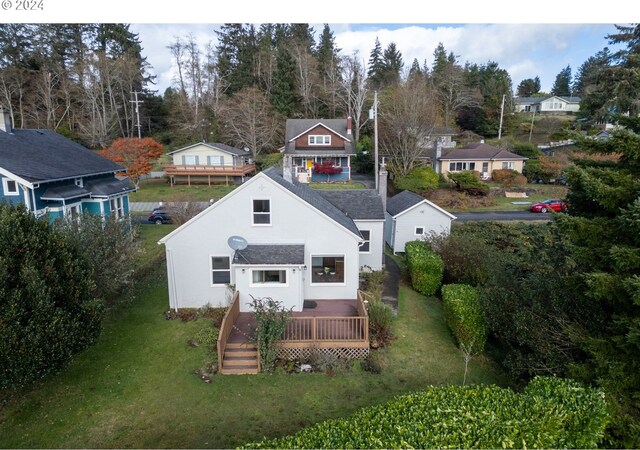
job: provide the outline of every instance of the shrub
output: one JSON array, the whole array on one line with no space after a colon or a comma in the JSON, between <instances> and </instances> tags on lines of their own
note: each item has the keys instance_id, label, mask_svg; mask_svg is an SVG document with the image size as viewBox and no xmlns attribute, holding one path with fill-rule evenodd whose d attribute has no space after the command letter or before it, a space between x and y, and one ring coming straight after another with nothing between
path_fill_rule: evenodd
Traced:
<instances>
[{"instance_id":1,"label":"shrub","mask_svg":"<svg viewBox=\"0 0 640 450\"><path fill-rule=\"evenodd\" d=\"M478 293L474 287L462 284L450 284L442 286L442 295L444 315L449 327L460 345L470 349L471 354L483 353L487 335L487 327L483 315L480 303L478 299Z\"/></svg>"},{"instance_id":2,"label":"shrub","mask_svg":"<svg viewBox=\"0 0 640 450\"><path fill-rule=\"evenodd\" d=\"M443 282L447 284L462 283L475 286L483 284L488 278L490 274L493 248L485 242L480 234L470 235L461 232L466 225L456 225L448 235L442 234L428 237L431 247L442 257L444 264Z\"/></svg>"},{"instance_id":3,"label":"shrub","mask_svg":"<svg viewBox=\"0 0 640 450\"><path fill-rule=\"evenodd\" d=\"M479 178L479 173L471 171L463 171L459 172L451 172L446 176L455 184L457 189L465 192L470 195L479 196L483 196L489 194L489 186L481 181Z\"/></svg>"},{"instance_id":4,"label":"shrub","mask_svg":"<svg viewBox=\"0 0 640 450\"><path fill-rule=\"evenodd\" d=\"M261 171L265 170L270 167L282 167L282 161L284 157L284 153L277 152L273 153L270 153L259 156L256 162L257 167Z\"/></svg>"},{"instance_id":5,"label":"shrub","mask_svg":"<svg viewBox=\"0 0 640 450\"><path fill-rule=\"evenodd\" d=\"M437 291L441 284L444 270L444 264L441 257L437 254L423 241L412 241L405 244L405 248L406 258L412 285L415 290L426 295L434 295Z\"/></svg>"},{"instance_id":6,"label":"shrub","mask_svg":"<svg viewBox=\"0 0 640 450\"><path fill-rule=\"evenodd\" d=\"M348 418L328 420L286 437L247 444L244 448L515 448L595 448L601 441L608 421L607 406L601 391L587 388L572 380L538 377L521 393L495 386L456 386L430 387L423 391L397 397L384 404L361 409Z\"/></svg>"},{"instance_id":7,"label":"shrub","mask_svg":"<svg viewBox=\"0 0 640 450\"><path fill-rule=\"evenodd\" d=\"M407 190L415 192L419 192L437 188L439 183L439 175L430 167L420 167L414 168L406 177L396 177L393 182L396 189L401 190Z\"/></svg>"},{"instance_id":8,"label":"shrub","mask_svg":"<svg viewBox=\"0 0 640 450\"><path fill-rule=\"evenodd\" d=\"M21 386L55 372L68 364L75 354L94 343L100 332L103 309L103 302L94 297L95 292L91 266L85 258L85 254L62 233L46 221L39 220L22 206L15 206L2 203L0 207L0 389Z\"/></svg>"},{"instance_id":9,"label":"shrub","mask_svg":"<svg viewBox=\"0 0 640 450\"><path fill-rule=\"evenodd\" d=\"M257 325L253 339L257 346L260 357L261 368L263 371L272 372L275 368L275 364L278 353L277 342L281 337L285 330L290 316L290 311L285 309L280 302L275 300L270 297L260 298L256 298L252 296L252 301L250 305L254 312Z\"/></svg>"},{"instance_id":10,"label":"shrub","mask_svg":"<svg viewBox=\"0 0 640 450\"><path fill-rule=\"evenodd\" d=\"M525 177L518 172L512 169L497 169L492 172L492 180L498 183L502 183L504 187L520 186L524 186L527 181L526 177Z\"/></svg>"},{"instance_id":11,"label":"shrub","mask_svg":"<svg viewBox=\"0 0 640 450\"><path fill-rule=\"evenodd\" d=\"M368 313L369 319L369 328L371 336L377 340L379 344L383 346L388 344L392 337L391 328L391 324L393 320L393 311L391 307L385 304L379 299L375 299L369 303Z\"/></svg>"},{"instance_id":12,"label":"shrub","mask_svg":"<svg viewBox=\"0 0 640 450\"><path fill-rule=\"evenodd\" d=\"M213 326L219 329L221 325L228 308L224 307L214 307L207 305L199 309L199 315L205 318L210 319Z\"/></svg>"}]
</instances>

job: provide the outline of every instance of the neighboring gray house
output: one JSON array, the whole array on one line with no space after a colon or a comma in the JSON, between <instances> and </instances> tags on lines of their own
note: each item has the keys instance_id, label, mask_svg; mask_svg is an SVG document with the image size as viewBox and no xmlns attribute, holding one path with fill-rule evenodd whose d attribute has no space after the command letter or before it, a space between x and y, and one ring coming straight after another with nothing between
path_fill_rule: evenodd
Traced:
<instances>
[{"instance_id":1,"label":"neighboring gray house","mask_svg":"<svg viewBox=\"0 0 640 450\"><path fill-rule=\"evenodd\" d=\"M239 292L240 311L250 311L251 297L272 297L294 311L302 311L304 300L356 300L360 273L367 265L376 270L382 269L384 212L381 198L371 191L341 191L322 193L284 179L273 167L258 174L195 217L159 241L166 249L170 307L175 310L186 307L228 306L230 284ZM235 241L247 243L246 248L231 249L228 241L233 237L241 237Z\"/></svg>"},{"instance_id":2,"label":"neighboring gray house","mask_svg":"<svg viewBox=\"0 0 640 450\"><path fill-rule=\"evenodd\" d=\"M580 97L562 96L553 96L549 97L515 97L515 106L516 112L534 112L543 114L548 113L572 113L580 111Z\"/></svg>"},{"instance_id":3,"label":"neighboring gray house","mask_svg":"<svg viewBox=\"0 0 640 450\"><path fill-rule=\"evenodd\" d=\"M433 233L438 234L450 232L451 223L456 217L423 197L410 191L403 191L387 200L385 231L385 241L392 249L394 253L404 252L406 243L411 241L420 239Z\"/></svg>"}]
</instances>

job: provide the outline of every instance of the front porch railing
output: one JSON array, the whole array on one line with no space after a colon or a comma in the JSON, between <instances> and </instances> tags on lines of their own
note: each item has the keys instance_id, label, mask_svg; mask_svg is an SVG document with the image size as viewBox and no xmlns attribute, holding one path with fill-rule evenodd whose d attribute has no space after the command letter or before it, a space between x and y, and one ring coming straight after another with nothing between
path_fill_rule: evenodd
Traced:
<instances>
[{"instance_id":1,"label":"front porch railing","mask_svg":"<svg viewBox=\"0 0 640 450\"><path fill-rule=\"evenodd\" d=\"M236 291L233 296L231 304L222 321L217 342L218 360L218 366L219 370L222 369L224 354L229 337L231 334L234 325L240 313L239 296L239 291Z\"/></svg>"}]
</instances>

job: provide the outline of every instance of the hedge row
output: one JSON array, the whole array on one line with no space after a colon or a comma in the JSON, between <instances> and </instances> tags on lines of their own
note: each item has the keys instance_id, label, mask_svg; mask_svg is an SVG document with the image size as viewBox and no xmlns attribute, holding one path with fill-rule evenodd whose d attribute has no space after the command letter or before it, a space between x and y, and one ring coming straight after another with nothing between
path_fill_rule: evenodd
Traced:
<instances>
[{"instance_id":1,"label":"hedge row","mask_svg":"<svg viewBox=\"0 0 640 450\"><path fill-rule=\"evenodd\" d=\"M434 295L441 285L444 271L444 263L441 257L432 250L425 242L419 241L412 241L405 244L405 253L407 260L407 264L413 288L420 293L427 295Z\"/></svg>"},{"instance_id":2,"label":"hedge row","mask_svg":"<svg viewBox=\"0 0 640 450\"><path fill-rule=\"evenodd\" d=\"M472 349L471 354L483 353L487 335L487 328L479 300L477 290L472 286L461 284L450 284L442 286L442 296L444 313L446 320L458 343Z\"/></svg>"},{"instance_id":3,"label":"hedge row","mask_svg":"<svg viewBox=\"0 0 640 450\"><path fill-rule=\"evenodd\" d=\"M248 444L243 448L595 448L602 439L608 419L606 404L602 393L592 388L586 388L571 380L536 377L521 394L495 386L459 386L431 387L421 392L400 396L385 404L362 409L349 418L326 421L287 437Z\"/></svg>"},{"instance_id":4,"label":"hedge row","mask_svg":"<svg viewBox=\"0 0 640 450\"><path fill-rule=\"evenodd\" d=\"M393 182L394 186L399 190L407 190L415 192L420 192L437 188L439 183L439 175L430 167L417 167L410 172L406 177L396 177Z\"/></svg>"}]
</instances>

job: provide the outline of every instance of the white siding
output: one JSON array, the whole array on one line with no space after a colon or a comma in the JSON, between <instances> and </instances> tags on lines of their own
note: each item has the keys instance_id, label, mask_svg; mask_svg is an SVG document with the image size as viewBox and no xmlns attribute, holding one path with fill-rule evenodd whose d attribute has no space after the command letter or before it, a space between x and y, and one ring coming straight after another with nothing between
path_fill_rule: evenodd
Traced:
<instances>
[{"instance_id":1,"label":"white siding","mask_svg":"<svg viewBox=\"0 0 640 450\"><path fill-rule=\"evenodd\" d=\"M383 268L384 260L384 238L383 234L384 224L383 220L377 221L360 221L356 220L355 223L359 230L370 230L370 251L367 253L359 252L360 262L360 270L366 270L363 266L368 266L373 270L380 270Z\"/></svg>"},{"instance_id":2,"label":"white siding","mask_svg":"<svg viewBox=\"0 0 640 450\"><path fill-rule=\"evenodd\" d=\"M244 266L234 268L236 284L236 288L242 295L240 307L241 312L250 311L249 304L252 300L250 294L256 298L270 297L281 302L283 307L297 311L302 311L303 303L303 298L301 298L302 280L302 274L303 270L296 266L282 267L284 266ZM286 283L282 284L256 285L252 283L252 270L282 270L286 271Z\"/></svg>"},{"instance_id":3,"label":"white siding","mask_svg":"<svg viewBox=\"0 0 640 450\"><path fill-rule=\"evenodd\" d=\"M395 232L393 237L394 245L393 249L395 253L404 251L405 243L422 238L422 236L415 234L416 227L423 227L425 234L436 233L449 233L451 225L451 218L427 204L422 203L395 218Z\"/></svg>"},{"instance_id":4,"label":"white siding","mask_svg":"<svg viewBox=\"0 0 640 450\"><path fill-rule=\"evenodd\" d=\"M305 244L305 265L309 268L301 273L304 299L355 299L358 286L359 263L358 250L359 238L334 222L267 177L259 174L205 211L171 236L165 242L167 250L169 276L170 300L171 307L201 306L209 303L215 306L226 306L226 285L211 285L210 255L227 255L232 258L234 251L227 246L227 239L233 235L243 236L250 244ZM311 255L345 255L345 283L311 285ZM271 225L252 226L252 202L254 198L271 199ZM252 298L248 295L258 291L252 287L247 290L239 289L240 293L240 303L243 310ZM237 275L232 268L231 283L238 283ZM290 302L288 293L282 295Z\"/></svg>"},{"instance_id":5,"label":"white siding","mask_svg":"<svg viewBox=\"0 0 640 450\"><path fill-rule=\"evenodd\" d=\"M203 144L199 144L176 152L172 154L174 165L182 165L182 156L198 156L198 165L208 165L208 161L207 156L214 156L223 157L224 165L234 165L234 155L215 149Z\"/></svg>"}]
</instances>

